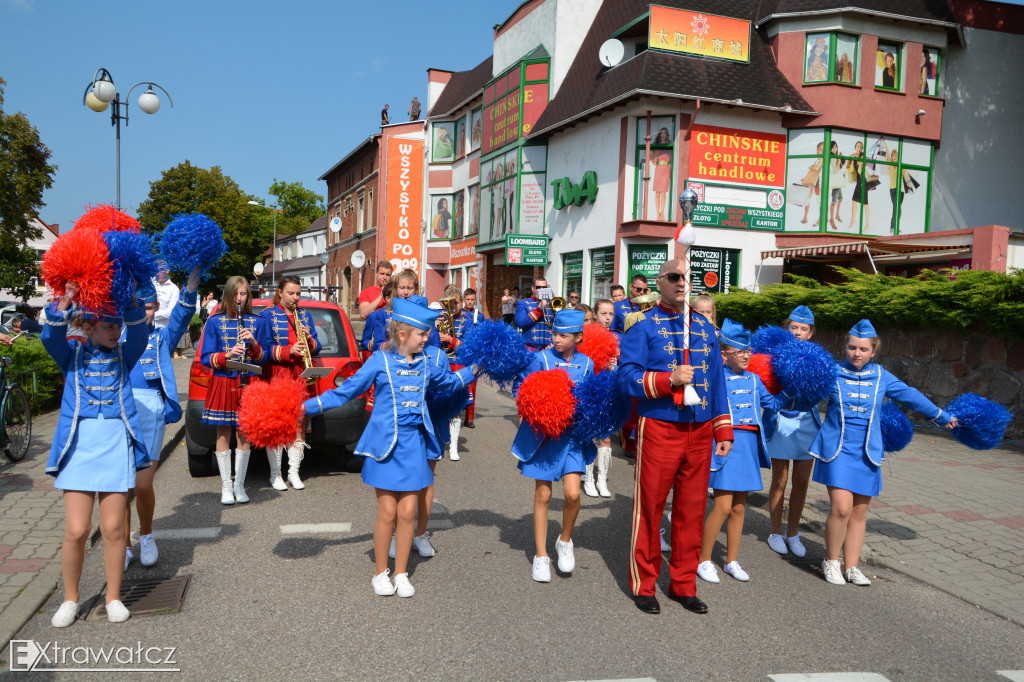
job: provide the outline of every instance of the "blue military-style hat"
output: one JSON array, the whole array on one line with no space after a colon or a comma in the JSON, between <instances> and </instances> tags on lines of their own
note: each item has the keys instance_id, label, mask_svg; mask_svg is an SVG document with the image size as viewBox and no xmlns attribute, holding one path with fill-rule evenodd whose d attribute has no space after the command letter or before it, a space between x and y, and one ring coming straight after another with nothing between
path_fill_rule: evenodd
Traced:
<instances>
[{"instance_id":1,"label":"blue military-style hat","mask_svg":"<svg viewBox=\"0 0 1024 682\"><path fill-rule=\"evenodd\" d=\"M804 324L813 325L815 321L813 312L807 306L801 305L795 308L789 315L789 320L795 322Z\"/></svg>"},{"instance_id":2,"label":"blue military-style hat","mask_svg":"<svg viewBox=\"0 0 1024 682\"><path fill-rule=\"evenodd\" d=\"M157 293L153 284L152 281L146 281L138 284L136 295L136 297L144 303L153 303L157 301Z\"/></svg>"},{"instance_id":3,"label":"blue military-style hat","mask_svg":"<svg viewBox=\"0 0 1024 682\"><path fill-rule=\"evenodd\" d=\"M739 323L734 321L726 317L722 324L719 336L720 342L724 343L734 348L741 350L748 350L751 346L751 332Z\"/></svg>"},{"instance_id":4,"label":"blue military-style hat","mask_svg":"<svg viewBox=\"0 0 1024 682\"><path fill-rule=\"evenodd\" d=\"M432 328L439 315L439 312L405 299L395 298L392 302L392 319L412 326L423 331L427 331Z\"/></svg>"},{"instance_id":5,"label":"blue military-style hat","mask_svg":"<svg viewBox=\"0 0 1024 682\"><path fill-rule=\"evenodd\" d=\"M557 333L581 333L583 330L585 315L583 311L572 309L564 309L555 313L552 326L552 332Z\"/></svg>"},{"instance_id":6,"label":"blue military-style hat","mask_svg":"<svg viewBox=\"0 0 1024 682\"><path fill-rule=\"evenodd\" d=\"M413 303L414 303L423 307L428 307L428 300L425 296L415 295L411 295L408 300Z\"/></svg>"},{"instance_id":7,"label":"blue military-style hat","mask_svg":"<svg viewBox=\"0 0 1024 682\"><path fill-rule=\"evenodd\" d=\"M870 321L866 319L862 319L853 326L849 331L849 335L858 338L866 339L869 338L876 338L877 336L875 329Z\"/></svg>"}]
</instances>

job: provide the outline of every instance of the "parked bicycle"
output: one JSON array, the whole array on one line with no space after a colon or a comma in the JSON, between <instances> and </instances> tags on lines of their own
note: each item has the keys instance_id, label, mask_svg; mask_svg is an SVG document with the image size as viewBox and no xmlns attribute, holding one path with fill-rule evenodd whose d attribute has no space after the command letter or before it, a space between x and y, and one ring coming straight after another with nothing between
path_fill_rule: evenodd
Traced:
<instances>
[{"instance_id":1,"label":"parked bicycle","mask_svg":"<svg viewBox=\"0 0 1024 682\"><path fill-rule=\"evenodd\" d=\"M0 357L0 446L9 460L16 462L21 461L27 454L31 439L31 409L27 393L15 382L7 382L7 369L14 361L9 357ZM11 340L15 341L22 336L28 337L27 331L12 335ZM0 333L10 333L6 327L0 326Z\"/></svg>"}]
</instances>

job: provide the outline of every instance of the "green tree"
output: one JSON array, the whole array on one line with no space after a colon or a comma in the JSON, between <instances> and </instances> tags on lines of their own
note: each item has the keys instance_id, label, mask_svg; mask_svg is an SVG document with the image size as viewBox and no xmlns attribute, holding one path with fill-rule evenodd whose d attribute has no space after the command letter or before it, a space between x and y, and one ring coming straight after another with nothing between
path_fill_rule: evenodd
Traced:
<instances>
[{"instance_id":1,"label":"green tree","mask_svg":"<svg viewBox=\"0 0 1024 682\"><path fill-rule=\"evenodd\" d=\"M278 198L276 202L281 211L278 217L278 235L294 235L306 230L312 222L326 213L324 197L304 187L301 182L287 183L276 179L270 187L268 192Z\"/></svg>"},{"instance_id":2,"label":"green tree","mask_svg":"<svg viewBox=\"0 0 1024 682\"><path fill-rule=\"evenodd\" d=\"M148 198L138 207L138 220L148 234L158 234L174 216L180 213L202 213L216 222L221 228L228 252L212 274L220 282L233 275L251 276L253 265L262 258L271 241L272 229L260 214L268 212L247 204L250 198L230 176L224 175L218 166L206 169L195 166L187 161L163 172L160 179L151 183Z\"/></svg>"},{"instance_id":3,"label":"green tree","mask_svg":"<svg viewBox=\"0 0 1024 682\"><path fill-rule=\"evenodd\" d=\"M4 80L0 77L0 290L7 290L24 299L32 292L27 282L38 273L35 251L27 246L28 242L41 237L41 230L31 222L43 204L43 192L52 185L57 166L48 162L52 153L41 141L37 130L23 113L8 114L4 112Z\"/></svg>"}]
</instances>

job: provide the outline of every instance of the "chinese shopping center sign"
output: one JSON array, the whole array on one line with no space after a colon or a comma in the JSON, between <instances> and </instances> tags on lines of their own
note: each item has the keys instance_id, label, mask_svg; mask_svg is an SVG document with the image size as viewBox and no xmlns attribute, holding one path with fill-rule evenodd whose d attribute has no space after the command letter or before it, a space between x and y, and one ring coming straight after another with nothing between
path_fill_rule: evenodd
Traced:
<instances>
[{"instance_id":1,"label":"chinese shopping center sign","mask_svg":"<svg viewBox=\"0 0 1024 682\"><path fill-rule=\"evenodd\" d=\"M648 44L649 48L683 54L742 62L749 62L750 35L750 21L655 5L651 5L650 12Z\"/></svg>"},{"instance_id":2,"label":"chinese shopping center sign","mask_svg":"<svg viewBox=\"0 0 1024 682\"><path fill-rule=\"evenodd\" d=\"M731 184L781 188L785 185L786 167L786 135L717 127L697 124L692 127L689 155L689 178Z\"/></svg>"}]
</instances>

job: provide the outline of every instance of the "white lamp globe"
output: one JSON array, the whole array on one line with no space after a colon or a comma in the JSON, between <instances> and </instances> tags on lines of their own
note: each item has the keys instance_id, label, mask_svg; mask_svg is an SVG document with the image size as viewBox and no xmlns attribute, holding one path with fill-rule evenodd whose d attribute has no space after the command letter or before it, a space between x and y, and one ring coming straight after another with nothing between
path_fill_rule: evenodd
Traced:
<instances>
[{"instance_id":1,"label":"white lamp globe","mask_svg":"<svg viewBox=\"0 0 1024 682\"><path fill-rule=\"evenodd\" d=\"M160 100L151 87L139 97L138 104L140 108L144 113L150 114L154 114L160 109Z\"/></svg>"},{"instance_id":2,"label":"white lamp globe","mask_svg":"<svg viewBox=\"0 0 1024 682\"><path fill-rule=\"evenodd\" d=\"M115 97L116 93L116 89L114 85L111 81L105 78L100 80L95 81L92 92L97 99L105 103L111 102Z\"/></svg>"},{"instance_id":3,"label":"white lamp globe","mask_svg":"<svg viewBox=\"0 0 1024 682\"><path fill-rule=\"evenodd\" d=\"M92 110L96 112L102 112L108 107L108 103L99 99L94 93L94 91L90 91L86 96L86 105Z\"/></svg>"}]
</instances>

